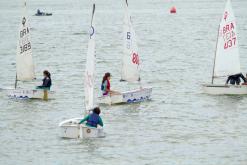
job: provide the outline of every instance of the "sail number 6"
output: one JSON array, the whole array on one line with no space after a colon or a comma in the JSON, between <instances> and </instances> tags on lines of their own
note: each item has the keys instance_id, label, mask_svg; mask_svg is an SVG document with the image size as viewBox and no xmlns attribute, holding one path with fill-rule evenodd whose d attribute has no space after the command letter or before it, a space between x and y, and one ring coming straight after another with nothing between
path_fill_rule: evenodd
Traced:
<instances>
[{"instance_id":1,"label":"sail number 6","mask_svg":"<svg viewBox=\"0 0 247 165\"><path fill-rule=\"evenodd\" d=\"M127 39L130 39L131 37L131 33L129 32L127 32Z\"/></svg>"},{"instance_id":2,"label":"sail number 6","mask_svg":"<svg viewBox=\"0 0 247 165\"><path fill-rule=\"evenodd\" d=\"M139 65L139 55L137 53L133 53L132 56L132 62L135 64Z\"/></svg>"}]
</instances>

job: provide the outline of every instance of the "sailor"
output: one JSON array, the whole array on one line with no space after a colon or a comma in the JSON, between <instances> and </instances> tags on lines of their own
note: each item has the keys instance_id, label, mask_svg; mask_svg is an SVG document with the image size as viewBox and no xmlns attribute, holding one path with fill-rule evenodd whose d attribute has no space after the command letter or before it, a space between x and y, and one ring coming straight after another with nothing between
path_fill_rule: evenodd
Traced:
<instances>
[{"instance_id":1,"label":"sailor","mask_svg":"<svg viewBox=\"0 0 247 165\"><path fill-rule=\"evenodd\" d=\"M38 8L37 13L39 15L43 14L42 13Z\"/></svg>"},{"instance_id":2,"label":"sailor","mask_svg":"<svg viewBox=\"0 0 247 165\"><path fill-rule=\"evenodd\" d=\"M242 85L247 85L247 82L243 82L245 83L242 83ZM247 80L247 73L245 79Z\"/></svg>"},{"instance_id":3,"label":"sailor","mask_svg":"<svg viewBox=\"0 0 247 165\"><path fill-rule=\"evenodd\" d=\"M103 127L103 122L100 116L99 117L100 112L100 108L99 107L95 107L93 110L93 113L92 113L88 115L78 123L81 124L85 122L86 120L86 126L93 127L97 128L97 125L99 125Z\"/></svg>"},{"instance_id":4,"label":"sailor","mask_svg":"<svg viewBox=\"0 0 247 165\"><path fill-rule=\"evenodd\" d=\"M245 84L247 81L247 80L243 75L242 73L238 73L240 74L231 75L229 76L226 82L227 85L230 81L231 86L232 85L236 85L234 84L239 85L241 81L241 78L244 82Z\"/></svg>"},{"instance_id":5,"label":"sailor","mask_svg":"<svg viewBox=\"0 0 247 165\"><path fill-rule=\"evenodd\" d=\"M101 89L103 96L110 95L115 95L120 94L119 92L115 91L114 91L110 89L111 87L110 83L111 75L108 71L107 74L106 72L102 80Z\"/></svg>"},{"instance_id":6,"label":"sailor","mask_svg":"<svg viewBox=\"0 0 247 165\"><path fill-rule=\"evenodd\" d=\"M41 86L37 86L36 89L46 89L50 90L51 84L52 86L51 76L50 72L46 70L44 71L43 72L44 77L42 81L43 81L43 84Z\"/></svg>"}]
</instances>

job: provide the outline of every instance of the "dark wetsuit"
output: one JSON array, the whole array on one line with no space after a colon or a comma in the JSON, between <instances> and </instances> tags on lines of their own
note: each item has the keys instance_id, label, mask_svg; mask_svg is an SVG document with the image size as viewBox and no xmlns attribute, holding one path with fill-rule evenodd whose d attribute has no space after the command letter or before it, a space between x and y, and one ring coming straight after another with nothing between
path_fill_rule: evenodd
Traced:
<instances>
[{"instance_id":1,"label":"dark wetsuit","mask_svg":"<svg viewBox=\"0 0 247 165\"><path fill-rule=\"evenodd\" d=\"M236 85L234 84L239 85L241 81L241 78L246 84L247 80L243 75L244 74L241 73L237 74L229 76L226 82L227 85L229 82L229 80L231 85Z\"/></svg>"},{"instance_id":2,"label":"dark wetsuit","mask_svg":"<svg viewBox=\"0 0 247 165\"><path fill-rule=\"evenodd\" d=\"M47 77L46 77L42 80L43 82L43 84L42 85L37 87L39 89L50 89L50 88L52 84L51 79Z\"/></svg>"},{"instance_id":3,"label":"dark wetsuit","mask_svg":"<svg viewBox=\"0 0 247 165\"><path fill-rule=\"evenodd\" d=\"M39 15L43 14L41 13L43 12L40 12L39 8L37 11L38 16Z\"/></svg>"}]
</instances>

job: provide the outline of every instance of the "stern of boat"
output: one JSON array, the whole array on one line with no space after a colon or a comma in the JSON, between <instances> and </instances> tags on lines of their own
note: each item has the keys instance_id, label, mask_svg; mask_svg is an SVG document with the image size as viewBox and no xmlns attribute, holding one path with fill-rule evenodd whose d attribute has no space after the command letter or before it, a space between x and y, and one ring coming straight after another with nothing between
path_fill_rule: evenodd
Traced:
<instances>
[{"instance_id":1,"label":"stern of boat","mask_svg":"<svg viewBox=\"0 0 247 165\"><path fill-rule=\"evenodd\" d=\"M123 102L130 103L140 102L144 101L149 100L151 99L152 89L151 87L145 87L147 88L142 88L135 90L124 92L123 93Z\"/></svg>"},{"instance_id":2,"label":"stern of boat","mask_svg":"<svg viewBox=\"0 0 247 165\"><path fill-rule=\"evenodd\" d=\"M84 125L80 125L80 138L97 138L104 137L105 135L103 131L103 128L101 127L97 128L89 127Z\"/></svg>"}]
</instances>

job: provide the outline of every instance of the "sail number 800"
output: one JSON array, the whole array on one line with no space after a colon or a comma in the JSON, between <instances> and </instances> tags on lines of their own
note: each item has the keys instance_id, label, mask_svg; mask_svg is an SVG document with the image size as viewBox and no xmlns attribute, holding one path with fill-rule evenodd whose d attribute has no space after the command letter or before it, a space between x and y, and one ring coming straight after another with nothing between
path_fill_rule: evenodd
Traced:
<instances>
[{"instance_id":1,"label":"sail number 800","mask_svg":"<svg viewBox=\"0 0 247 165\"><path fill-rule=\"evenodd\" d=\"M133 53L132 56L132 62L135 64L139 65L139 55L137 53Z\"/></svg>"},{"instance_id":2,"label":"sail number 800","mask_svg":"<svg viewBox=\"0 0 247 165\"><path fill-rule=\"evenodd\" d=\"M21 54L31 49L31 43L29 41L28 43L22 46L20 46L20 54Z\"/></svg>"}]
</instances>

